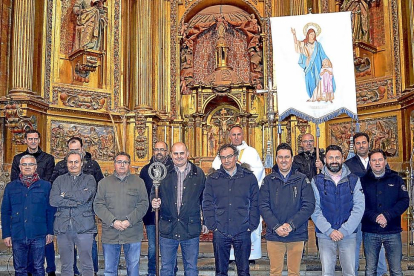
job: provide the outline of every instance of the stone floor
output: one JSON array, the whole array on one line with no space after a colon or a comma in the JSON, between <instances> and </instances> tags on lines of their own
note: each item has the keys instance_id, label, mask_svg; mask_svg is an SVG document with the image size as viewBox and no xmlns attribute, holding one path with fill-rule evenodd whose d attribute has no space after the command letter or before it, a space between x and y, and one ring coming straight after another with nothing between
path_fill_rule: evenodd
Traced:
<instances>
[{"instance_id":1,"label":"stone floor","mask_svg":"<svg viewBox=\"0 0 414 276\"><path fill-rule=\"evenodd\" d=\"M301 267L301 275L321 275L321 266L316 247L314 234L311 234L307 243ZM200 271L199 275L204 276L214 275L214 260L212 242L201 242L198 266ZM414 275L414 246L407 246L408 233L406 231L402 233L403 247L403 252L404 256L402 266L404 271L404 275ZM4 244L0 242L0 275L9 275L14 274L13 270L13 266L10 249L6 248ZM269 275L269 261L267 257L266 245L265 240L262 244L262 258L250 266L251 271L251 275ZM143 241L142 246L140 268L140 275L146 275L147 267L147 242ZM98 238L98 244L100 249L99 262L100 269L97 275L103 275L104 260L102 254L100 241ZM360 270L357 275L364 275L365 261L361 255L360 264ZM119 273L121 275L126 275L124 260L122 258ZM229 267L229 276L236 275L234 262ZM56 256L57 272L60 273L60 260L58 252ZM184 275L182 266L181 257L179 257L179 270L178 275ZM339 263L337 269L337 275L341 275ZM309 233L313 233L313 226L310 225ZM285 271L284 275L288 275Z\"/></svg>"}]
</instances>

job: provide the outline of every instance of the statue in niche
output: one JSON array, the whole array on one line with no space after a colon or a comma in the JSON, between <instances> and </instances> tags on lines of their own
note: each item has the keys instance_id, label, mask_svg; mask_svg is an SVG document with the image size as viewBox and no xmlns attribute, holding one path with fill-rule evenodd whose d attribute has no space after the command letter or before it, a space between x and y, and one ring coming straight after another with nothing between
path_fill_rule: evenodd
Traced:
<instances>
[{"instance_id":1,"label":"statue in niche","mask_svg":"<svg viewBox=\"0 0 414 276\"><path fill-rule=\"evenodd\" d=\"M190 94L193 85L204 85L213 87L216 92L227 92L233 84L249 84L257 89L263 89L263 52L262 39L260 35L261 29L258 20L254 14L250 14L239 8L227 5L217 5L202 10L188 22L181 21L179 32L181 37L180 56L180 89L182 94Z\"/></svg>"},{"instance_id":2,"label":"statue in niche","mask_svg":"<svg viewBox=\"0 0 414 276\"><path fill-rule=\"evenodd\" d=\"M368 0L344 0L341 6L341 11L352 11L352 20L353 38L354 42L359 41L370 43L369 26L369 13Z\"/></svg>"},{"instance_id":3,"label":"statue in niche","mask_svg":"<svg viewBox=\"0 0 414 276\"><path fill-rule=\"evenodd\" d=\"M107 9L104 5L105 0L93 0L89 1L85 0L77 0L73 7L73 12L76 16L76 23L75 40L73 50L73 52L79 49L102 50L102 44L104 33L105 28L107 25Z\"/></svg>"}]
</instances>

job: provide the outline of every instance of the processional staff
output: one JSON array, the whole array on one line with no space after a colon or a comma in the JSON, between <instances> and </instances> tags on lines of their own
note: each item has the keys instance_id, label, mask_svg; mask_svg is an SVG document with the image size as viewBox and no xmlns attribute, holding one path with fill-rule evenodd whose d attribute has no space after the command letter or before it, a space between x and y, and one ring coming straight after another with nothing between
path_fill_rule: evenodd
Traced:
<instances>
[{"instance_id":1,"label":"processional staff","mask_svg":"<svg viewBox=\"0 0 414 276\"><path fill-rule=\"evenodd\" d=\"M163 163L159 162L155 162L150 165L150 166L148 170L148 173L150 177L153 181L153 185L155 194L155 198L158 199L159 197L159 184L160 186L162 180L166 177L167 173L167 169L165 165ZM159 276L159 222L159 208L155 208L155 215L156 237L156 254L155 252L156 260L156 275Z\"/></svg>"}]
</instances>

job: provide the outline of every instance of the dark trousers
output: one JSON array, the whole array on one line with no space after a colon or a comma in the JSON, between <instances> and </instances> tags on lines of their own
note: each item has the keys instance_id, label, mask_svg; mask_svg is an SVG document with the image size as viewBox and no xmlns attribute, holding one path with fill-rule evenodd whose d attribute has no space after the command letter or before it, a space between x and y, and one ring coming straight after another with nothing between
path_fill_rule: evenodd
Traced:
<instances>
[{"instance_id":1,"label":"dark trousers","mask_svg":"<svg viewBox=\"0 0 414 276\"><path fill-rule=\"evenodd\" d=\"M216 274L217 276L221 276L228 275L228 271L231 245L234 249L235 261L238 275L243 276L250 275L249 270L249 258L251 251L251 232L247 231L240 233L234 236L226 235L218 231L214 231L213 238L213 243L215 260Z\"/></svg>"},{"instance_id":2,"label":"dark trousers","mask_svg":"<svg viewBox=\"0 0 414 276\"><path fill-rule=\"evenodd\" d=\"M45 250L45 246L46 240L44 236L40 238L19 240L17 241L12 240L13 259L13 263L15 271L15 276L27 276L28 270L29 256L32 256L33 268L32 272L33 276L44 276L45 274L44 266Z\"/></svg>"}]
</instances>

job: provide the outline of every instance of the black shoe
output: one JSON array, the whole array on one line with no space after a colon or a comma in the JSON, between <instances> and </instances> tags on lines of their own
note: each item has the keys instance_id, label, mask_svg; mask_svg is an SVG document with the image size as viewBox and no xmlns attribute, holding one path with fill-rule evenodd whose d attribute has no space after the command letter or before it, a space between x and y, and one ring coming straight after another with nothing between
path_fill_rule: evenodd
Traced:
<instances>
[{"instance_id":1,"label":"black shoe","mask_svg":"<svg viewBox=\"0 0 414 276\"><path fill-rule=\"evenodd\" d=\"M32 276L32 273L27 273L28 276Z\"/></svg>"},{"instance_id":2,"label":"black shoe","mask_svg":"<svg viewBox=\"0 0 414 276\"><path fill-rule=\"evenodd\" d=\"M49 275L47 276L56 276L55 272L46 273Z\"/></svg>"},{"instance_id":3,"label":"black shoe","mask_svg":"<svg viewBox=\"0 0 414 276\"><path fill-rule=\"evenodd\" d=\"M255 265L255 260L249 260L249 265Z\"/></svg>"}]
</instances>

